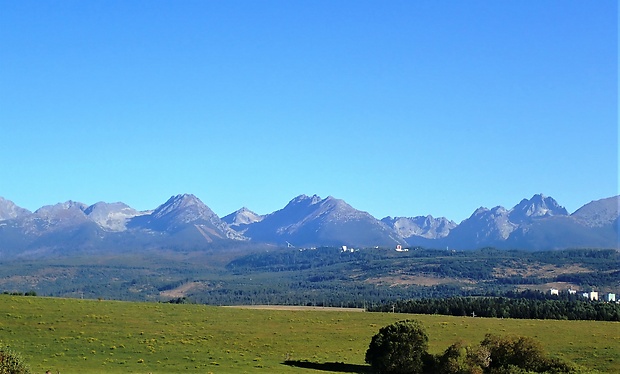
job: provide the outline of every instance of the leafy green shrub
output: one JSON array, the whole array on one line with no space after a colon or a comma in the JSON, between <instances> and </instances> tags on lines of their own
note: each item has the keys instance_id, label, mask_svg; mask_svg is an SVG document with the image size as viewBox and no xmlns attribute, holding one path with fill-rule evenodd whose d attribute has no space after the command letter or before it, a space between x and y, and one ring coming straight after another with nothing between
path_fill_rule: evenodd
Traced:
<instances>
[{"instance_id":1,"label":"leafy green shrub","mask_svg":"<svg viewBox=\"0 0 620 374\"><path fill-rule=\"evenodd\" d=\"M428 345L428 337L423 327L418 321L412 320L404 320L381 328L377 334L373 336L370 344L365 356L365 361L380 373L409 373L414 374L419 373L423 373L425 364L423 364L429 354L427 353Z\"/></svg>"},{"instance_id":2,"label":"leafy green shrub","mask_svg":"<svg viewBox=\"0 0 620 374\"><path fill-rule=\"evenodd\" d=\"M500 337L489 334L488 333L480 344L481 349L488 350L490 359L488 373L494 374L546 373L563 374L577 373L577 369L571 365L560 360L547 357L540 343L533 339L528 337Z\"/></svg>"},{"instance_id":3,"label":"leafy green shrub","mask_svg":"<svg viewBox=\"0 0 620 374\"><path fill-rule=\"evenodd\" d=\"M517 336L502 337L489 334L476 346L470 346L461 341L452 344L442 354L434 356L427 353L428 338L421 324L412 320L405 320L383 327L372 339L366 354L366 362L370 364L374 370L380 373L409 373L420 374L424 373L459 374L575 374L588 373L588 370L547 356L539 342L529 337Z\"/></svg>"},{"instance_id":4,"label":"leafy green shrub","mask_svg":"<svg viewBox=\"0 0 620 374\"><path fill-rule=\"evenodd\" d=\"M488 350L478 347L472 347L465 345L463 341L458 341L447 348L443 354L436 357L433 366L426 369L427 372L447 374L483 374L485 369L489 366L490 359Z\"/></svg>"},{"instance_id":5,"label":"leafy green shrub","mask_svg":"<svg viewBox=\"0 0 620 374\"><path fill-rule=\"evenodd\" d=\"M30 374L30 368L25 363L23 359L19 353L15 352L0 344L0 374Z\"/></svg>"}]
</instances>

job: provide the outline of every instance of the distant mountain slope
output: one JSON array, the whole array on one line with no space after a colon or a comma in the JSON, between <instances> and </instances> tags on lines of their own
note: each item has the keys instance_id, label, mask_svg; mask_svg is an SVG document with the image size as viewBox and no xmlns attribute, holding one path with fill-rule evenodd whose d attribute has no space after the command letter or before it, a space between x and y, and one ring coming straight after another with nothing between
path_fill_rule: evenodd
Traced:
<instances>
[{"instance_id":1,"label":"distant mountain slope","mask_svg":"<svg viewBox=\"0 0 620 374\"><path fill-rule=\"evenodd\" d=\"M581 223L587 226L594 227L601 227L609 225L618 220L620 207L620 196L612 197L593 201L576 210L571 216L576 219Z\"/></svg>"},{"instance_id":2,"label":"distant mountain slope","mask_svg":"<svg viewBox=\"0 0 620 374\"><path fill-rule=\"evenodd\" d=\"M248 226L244 234L253 240L284 244L288 242L296 246L327 245L370 246L379 245L383 246L388 245L405 244L404 239L386 225L365 212L354 209L344 201L331 197L323 199L316 195L310 196L300 195L289 202L284 208L266 216L260 221Z\"/></svg>"},{"instance_id":3,"label":"distant mountain slope","mask_svg":"<svg viewBox=\"0 0 620 374\"><path fill-rule=\"evenodd\" d=\"M571 215L552 198L539 194L521 201L509 210L500 206L490 209L482 207L458 225L448 219L428 216L385 218L379 221L368 213L355 209L344 201L330 196L324 199L316 195L311 196L301 195L293 199L283 208L265 216L258 215L245 207L221 219L195 195L181 194L172 197L152 211L140 212L121 202L111 203L100 202L89 206L80 202L70 201L42 207L33 212L19 207L9 200L0 197L0 259L9 256L69 255L77 251L111 251L148 250L154 248L192 250L201 250L237 246L244 242L252 244L285 245L289 243L296 247L329 246L371 247L375 246L392 247L398 244L439 248L472 249L488 246L507 249L514 248L532 250L589 247L620 248L618 236L619 214L619 196L593 201L580 208Z\"/></svg>"},{"instance_id":4,"label":"distant mountain slope","mask_svg":"<svg viewBox=\"0 0 620 374\"><path fill-rule=\"evenodd\" d=\"M442 243L446 246L457 249L470 249L488 246L500 246L518 226L509 219L509 212L504 207L498 206L491 209L482 207L477 209L470 217L465 220L450 232L448 236L444 238Z\"/></svg>"},{"instance_id":5,"label":"distant mountain slope","mask_svg":"<svg viewBox=\"0 0 620 374\"><path fill-rule=\"evenodd\" d=\"M487 246L502 248L544 249L591 247L618 247L617 232L613 235L613 228L609 227L598 229L593 229L584 224L588 217L605 215L605 222L618 217L618 213L610 209L611 202L606 201L584 209L577 217L569 216L565 208L561 206L552 198L537 193L530 199L524 199L509 211L500 206L490 209L480 208L450 232L449 236L437 242L441 245L459 249L472 249ZM602 209L605 213L597 213Z\"/></svg>"},{"instance_id":6,"label":"distant mountain slope","mask_svg":"<svg viewBox=\"0 0 620 374\"><path fill-rule=\"evenodd\" d=\"M590 202L577 210L569 216L561 215L542 220L538 220L526 225L521 225L505 244L514 247L545 249L580 248L586 247L597 248L620 248L620 242L618 232L619 208L620 196L615 196Z\"/></svg>"},{"instance_id":7,"label":"distant mountain slope","mask_svg":"<svg viewBox=\"0 0 620 374\"><path fill-rule=\"evenodd\" d=\"M0 221L3 220L13 219L31 214L31 212L26 209L20 207L11 201L0 197Z\"/></svg>"},{"instance_id":8,"label":"distant mountain slope","mask_svg":"<svg viewBox=\"0 0 620 374\"><path fill-rule=\"evenodd\" d=\"M232 239L239 240L244 239L242 235L233 230L225 223L207 206L202 201L192 194L184 194L174 196L158 207L150 214L133 218L128 227L135 229L141 229L162 232L174 237L188 241L188 243L178 243L178 245L185 244L200 244L203 240L209 243L216 241Z\"/></svg>"},{"instance_id":9,"label":"distant mountain slope","mask_svg":"<svg viewBox=\"0 0 620 374\"><path fill-rule=\"evenodd\" d=\"M0 221L0 257L7 254L46 255L88 251L114 251L132 249L164 248L179 249L203 249L226 242L244 240L243 236L234 231L194 195L175 195L152 212L139 212L123 203L109 203L100 202L90 206L82 203L71 201L43 207L33 213L16 215L10 215L16 217Z\"/></svg>"},{"instance_id":10,"label":"distant mountain slope","mask_svg":"<svg viewBox=\"0 0 620 374\"><path fill-rule=\"evenodd\" d=\"M222 218L222 221L228 224L232 228L237 231L243 233L248 225L261 221L265 217L255 213L244 207Z\"/></svg>"},{"instance_id":11,"label":"distant mountain slope","mask_svg":"<svg viewBox=\"0 0 620 374\"><path fill-rule=\"evenodd\" d=\"M457 225L455 222L451 221L444 217L436 218L430 215L426 216L408 217L384 217L381 221L393 229L411 245L424 245L432 240L446 237Z\"/></svg>"},{"instance_id":12,"label":"distant mountain slope","mask_svg":"<svg viewBox=\"0 0 620 374\"><path fill-rule=\"evenodd\" d=\"M125 231L128 221L137 216L145 214L140 212L139 212L125 204L120 202L112 203L99 202L85 209L84 212L89 219L104 229L110 231Z\"/></svg>"},{"instance_id":13,"label":"distant mountain slope","mask_svg":"<svg viewBox=\"0 0 620 374\"><path fill-rule=\"evenodd\" d=\"M566 209L558 204L557 201L550 197L547 197L541 194L536 194L530 199L524 199L509 211L509 221L516 224L521 224L525 222L529 222L535 219L554 216L568 216L568 213Z\"/></svg>"}]
</instances>

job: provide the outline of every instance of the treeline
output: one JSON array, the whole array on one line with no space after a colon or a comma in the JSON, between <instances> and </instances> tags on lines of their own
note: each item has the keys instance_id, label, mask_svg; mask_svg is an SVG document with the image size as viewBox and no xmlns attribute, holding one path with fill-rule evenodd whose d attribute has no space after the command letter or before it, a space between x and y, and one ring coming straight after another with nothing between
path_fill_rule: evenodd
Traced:
<instances>
[{"instance_id":1,"label":"treeline","mask_svg":"<svg viewBox=\"0 0 620 374\"><path fill-rule=\"evenodd\" d=\"M418 314L434 314L458 316L468 316L502 318L529 319L597 320L602 321L620 321L620 304L612 303L577 300L532 299L522 298L493 297L454 297L441 299L419 299L403 300L385 304L381 306L369 308L369 311L382 312L392 312Z\"/></svg>"},{"instance_id":2,"label":"treeline","mask_svg":"<svg viewBox=\"0 0 620 374\"><path fill-rule=\"evenodd\" d=\"M3 293L4 295L19 296L37 296L37 294L36 292L31 290L24 293L23 292L13 291L14 292L4 291Z\"/></svg>"}]
</instances>

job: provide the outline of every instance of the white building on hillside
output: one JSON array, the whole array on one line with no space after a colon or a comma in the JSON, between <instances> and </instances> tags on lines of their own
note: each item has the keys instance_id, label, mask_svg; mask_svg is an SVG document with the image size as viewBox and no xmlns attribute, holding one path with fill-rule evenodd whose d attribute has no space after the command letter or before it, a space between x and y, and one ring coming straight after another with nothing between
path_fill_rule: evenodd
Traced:
<instances>
[{"instance_id":1,"label":"white building on hillside","mask_svg":"<svg viewBox=\"0 0 620 374\"><path fill-rule=\"evenodd\" d=\"M396 251L401 252L407 252L410 250L407 248L402 248L401 244L396 246Z\"/></svg>"}]
</instances>

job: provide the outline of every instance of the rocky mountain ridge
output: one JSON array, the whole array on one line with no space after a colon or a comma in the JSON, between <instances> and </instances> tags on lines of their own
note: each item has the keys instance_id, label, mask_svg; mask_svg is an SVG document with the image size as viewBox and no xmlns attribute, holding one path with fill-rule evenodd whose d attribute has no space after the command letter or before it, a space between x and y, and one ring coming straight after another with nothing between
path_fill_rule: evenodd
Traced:
<instances>
[{"instance_id":1,"label":"rocky mountain ridge","mask_svg":"<svg viewBox=\"0 0 620 374\"><path fill-rule=\"evenodd\" d=\"M74 251L98 251L161 248L195 250L232 246L236 243L265 243L280 246L310 247L314 246L387 247L402 245L460 249L471 249L489 246L500 248L543 249L555 249L575 247L597 247L618 248L618 210L619 196L598 200L587 204L570 214L552 198L539 194L523 200L510 209L499 206L490 209L481 207L459 224L442 217L423 216L411 217L386 217L379 220L368 213L356 209L338 198L301 195L291 200L284 208L263 216L243 208L220 219L210 208L194 195L182 194L173 196L154 210L140 212L121 202L111 203L99 202L90 206L79 202L70 201L42 207L33 212L19 207L9 200L0 197L0 257L28 254L68 254Z\"/></svg>"}]
</instances>

